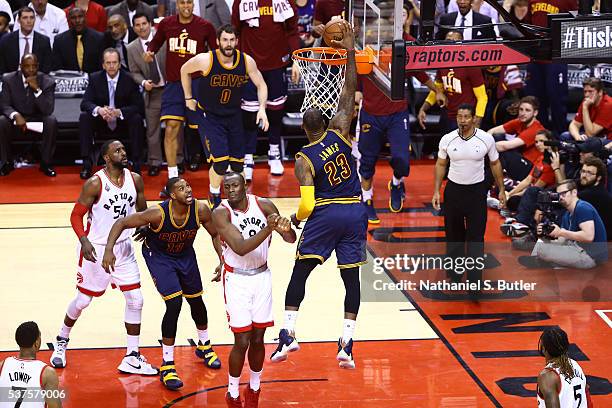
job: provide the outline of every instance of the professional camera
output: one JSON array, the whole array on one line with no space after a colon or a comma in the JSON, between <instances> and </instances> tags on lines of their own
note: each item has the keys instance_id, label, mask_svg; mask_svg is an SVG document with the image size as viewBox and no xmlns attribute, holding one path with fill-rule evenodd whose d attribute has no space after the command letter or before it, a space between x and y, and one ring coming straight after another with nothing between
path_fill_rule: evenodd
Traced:
<instances>
[{"instance_id":1,"label":"professional camera","mask_svg":"<svg viewBox=\"0 0 612 408\"><path fill-rule=\"evenodd\" d=\"M554 228L554 224L558 224L558 216L555 210L561 208L559 204L560 194L552 191L538 191L537 202L537 207L542 213L542 219L540 223L542 227L542 232L538 235L541 237L550 238L550 234Z\"/></svg>"},{"instance_id":2,"label":"professional camera","mask_svg":"<svg viewBox=\"0 0 612 408\"><path fill-rule=\"evenodd\" d=\"M568 163L578 165L580 160L580 153L592 153L597 157L601 159L605 162L610 154L610 151L604 148L602 141L596 137L591 137L584 141L575 141L569 142L553 140L555 141L544 141L544 145L547 146L557 147L559 153L560 161L563 164ZM544 162L550 164L551 162L551 154L547 149L544 153Z\"/></svg>"}]
</instances>

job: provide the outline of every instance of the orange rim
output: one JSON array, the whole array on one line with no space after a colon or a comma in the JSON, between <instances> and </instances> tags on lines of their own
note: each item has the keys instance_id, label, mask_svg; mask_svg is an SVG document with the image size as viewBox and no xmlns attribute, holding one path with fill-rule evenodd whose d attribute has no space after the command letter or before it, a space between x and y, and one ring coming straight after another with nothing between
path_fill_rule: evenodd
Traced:
<instances>
[{"instance_id":1,"label":"orange rim","mask_svg":"<svg viewBox=\"0 0 612 408\"><path fill-rule=\"evenodd\" d=\"M312 47L308 48L303 48L293 51L293 58L299 60L310 62L321 62L327 65L345 65L347 60L346 55L346 49L339 49L328 47ZM323 58L319 58L301 55L302 54L309 54L314 53L323 54L327 56L333 56L333 59Z\"/></svg>"}]
</instances>

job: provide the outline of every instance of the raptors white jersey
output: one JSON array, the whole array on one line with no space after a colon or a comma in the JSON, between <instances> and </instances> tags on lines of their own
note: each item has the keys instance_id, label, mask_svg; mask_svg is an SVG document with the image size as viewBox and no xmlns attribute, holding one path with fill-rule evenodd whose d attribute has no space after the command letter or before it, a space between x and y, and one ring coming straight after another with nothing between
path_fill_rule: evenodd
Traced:
<instances>
[{"instance_id":1,"label":"raptors white jersey","mask_svg":"<svg viewBox=\"0 0 612 408\"><path fill-rule=\"evenodd\" d=\"M4 360L0 375L0 389L5 390L19 388L42 388L42 373L47 364L38 360L25 360L14 357L9 357ZM45 406L44 400L39 402L22 402L19 406L22 408L41 408ZM0 402L0 407L13 407L17 406L15 400L11 399L12 403L4 402ZM8 391L3 391L5 398ZM33 395L32 397L38 397Z\"/></svg>"},{"instance_id":2,"label":"raptors white jersey","mask_svg":"<svg viewBox=\"0 0 612 408\"><path fill-rule=\"evenodd\" d=\"M248 206L244 212L232 208L225 198L220 205L227 209L232 224L238 228L244 238L247 239L255 235L267 225L267 218L258 203L255 195L247 194ZM244 269L255 269L264 265L267 261L268 253L271 237L268 237L254 250L243 256L238 255L223 241L223 256L225 264L233 268Z\"/></svg>"},{"instance_id":3,"label":"raptors white jersey","mask_svg":"<svg viewBox=\"0 0 612 408\"><path fill-rule=\"evenodd\" d=\"M127 169L123 169L124 174L122 187L118 186L111 181L103 168L94 174L101 180L101 188L98 199L93 205L88 214L88 232L87 237L91 243L102 245L106 245L109 232L113 225L118 219L123 218L135 212L135 208L137 196L135 184L131 172ZM118 239L117 242L127 239L132 235L134 229L125 229Z\"/></svg>"},{"instance_id":4,"label":"raptors white jersey","mask_svg":"<svg viewBox=\"0 0 612 408\"><path fill-rule=\"evenodd\" d=\"M561 385L561 389L559 393L560 408L587 408L587 393L586 389L587 385L586 381L586 377L582 369L575 360L569 359L574 369L574 377L569 379L550 363L545 368L556 372L559 376ZM546 404L538 388L537 394L538 408L546 408Z\"/></svg>"}]
</instances>

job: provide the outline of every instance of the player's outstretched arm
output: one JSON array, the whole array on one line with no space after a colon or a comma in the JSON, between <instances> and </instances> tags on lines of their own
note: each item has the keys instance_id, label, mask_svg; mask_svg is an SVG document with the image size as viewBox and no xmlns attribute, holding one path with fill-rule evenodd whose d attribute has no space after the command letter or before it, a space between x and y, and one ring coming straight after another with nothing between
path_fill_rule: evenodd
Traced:
<instances>
[{"instance_id":1,"label":"player's outstretched arm","mask_svg":"<svg viewBox=\"0 0 612 408\"><path fill-rule=\"evenodd\" d=\"M278 224L275 230L277 232L282 236L284 241L290 243L294 243L296 240L296 235L295 231L291 227L291 221L284 217L280 216L279 210L272 201L266 198L257 198L258 202L264 213L266 217L272 214L276 214L279 215Z\"/></svg>"},{"instance_id":2,"label":"player's outstretched arm","mask_svg":"<svg viewBox=\"0 0 612 408\"><path fill-rule=\"evenodd\" d=\"M560 408L559 394L561 385L559 382L559 376L555 373L550 370L546 369L539 374L537 382L538 388L544 399L546 408Z\"/></svg>"},{"instance_id":3,"label":"player's outstretched arm","mask_svg":"<svg viewBox=\"0 0 612 408\"><path fill-rule=\"evenodd\" d=\"M308 218L314 209L315 201L315 190L312 170L309 163L301 153L299 153L295 163L294 173L300 185L300 201L298 209L296 213L292 214L291 220L294 225L299 226L300 222Z\"/></svg>"},{"instance_id":4,"label":"player's outstretched arm","mask_svg":"<svg viewBox=\"0 0 612 408\"><path fill-rule=\"evenodd\" d=\"M341 41L331 40L334 46L340 48L345 48L347 51L347 59L344 85L340 97L337 114L331 120L329 124L329 129L334 129L338 131L348 140L348 136L353 115L355 100L355 94L357 83L357 79L355 59L354 38L354 33L352 28L349 23L343 20L342 27L343 37Z\"/></svg>"},{"instance_id":5,"label":"player's outstretched arm","mask_svg":"<svg viewBox=\"0 0 612 408\"><path fill-rule=\"evenodd\" d=\"M257 89L257 92L259 107L256 118L256 122L259 126L261 120L261 127L263 131L267 131L269 126L268 118L265 111L268 97L268 92L267 85L261 73L258 69L255 60L247 54L243 54L246 61L247 70L249 77Z\"/></svg>"},{"instance_id":6,"label":"player's outstretched arm","mask_svg":"<svg viewBox=\"0 0 612 408\"><path fill-rule=\"evenodd\" d=\"M162 209L158 206L153 206L141 212L134 213L118 220L114 223L109 233L102 263L102 267L109 273L114 269L115 255L114 257L113 249L116 242L119 237L124 230L130 228L135 228L147 225L151 225L153 227L157 227L162 221Z\"/></svg>"},{"instance_id":7,"label":"player's outstretched arm","mask_svg":"<svg viewBox=\"0 0 612 408\"><path fill-rule=\"evenodd\" d=\"M181 83L185 97L185 103L187 108L193 111L196 111L197 102L193 95L191 74L197 72L207 72L211 61L209 52L199 54L183 64L180 71L181 75Z\"/></svg>"},{"instance_id":8,"label":"player's outstretched arm","mask_svg":"<svg viewBox=\"0 0 612 408\"><path fill-rule=\"evenodd\" d=\"M42 388L47 391L48 397L45 398L45 406L49 408L62 408L62 403L59 397L59 380L57 374L53 368L47 366L43 371L42 376Z\"/></svg>"},{"instance_id":9,"label":"player's outstretched arm","mask_svg":"<svg viewBox=\"0 0 612 408\"><path fill-rule=\"evenodd\" d=\"M144 182L142 178L138 173L132 172L132 176L134 181L137 194L136 202L135 206L137 211L139 212L143 211L147 209L147 204L144 192Z\"/></svg>"},{"instance_id":10,"label":"player's outstretched arm","mask_svg":"<svg viewBox=\"0 0 612 408\"><path fill-rule=\"evenodd\" d=\"M220 206L213 211L213 221L216 229L227 245L239 256L243 256L254 250L275 230L279 216L275 214L268 216L267 225L253 236L247 239L245 239L237 228L231 223L227 208Z\"/></svg>"},{"instance_id":11,"label":"player's outstretched arm","mask_svg":"<svg viewBox=\"0 0 612 408\"><path fill-rule=\"evenodd\" d=\"M74 206L70 217L71 225L81 244L81 253L86 260L92 262L96 262L96 254L93 246L88 239L84 228L83 217L91 208L93 204L97 199L101 186L101 179L97 176L92 176L84 184L79 197Z\"/></svg>"}]
</instances>

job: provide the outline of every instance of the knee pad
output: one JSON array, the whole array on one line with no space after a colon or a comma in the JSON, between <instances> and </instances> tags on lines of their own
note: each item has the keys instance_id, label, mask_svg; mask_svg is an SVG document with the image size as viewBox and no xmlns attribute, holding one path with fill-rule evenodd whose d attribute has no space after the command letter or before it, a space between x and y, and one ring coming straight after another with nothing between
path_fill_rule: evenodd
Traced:
<instances>
[{"instance_id":1,"label":"knee pad","mask_svg":"<svg viewBox=\"0 0 612 408\"><path fill-rule=\"evenodd\" d=\"M229 164L232 171L238 173L242 173L244 168L244 162L232 161L230 161Z\"/></svg>"},{"instance_id":2,"label":"knee pad","mask_svg":"<svg viewBox=\"0 0 612 408\"><path fill-rule=\"evenodd\" d=\"M257 131L256 114L256 112L251 112L243 110L242 109L243 125L244 129L247 131Z\"/></svg>"},{"instance_id":3,"label":"knee pad","mask_svg":"<svg viewBox=\"0 0 612 408\"><path fill-rule=\"evenodd\" d=\"M345 300L344 304L345 312L357 314L359 309L360 303L360 292L359 269L360 268L356 267L351 268L341 269L341 276L344 283L346 293L345 296Z\"/></svg>"},{"instance_id":4,"label":"knee pad","mask_svg":"<svg viewBox=\"0 0 612 408\"><path fill-rule=\"evenodd\" d=\"M167 338L176 338L177 323L182 305L182 296L176 296L175 298L169 299L165 301L166 305L166 311L162 320L162 337Z\"/></svg>"},{"instance_id":5,"label":"knee pad","mask_svg":"<svg viewBox=\"0 0 612 408\"><path fill-rule=\"evenodd\" d=\"M85 294L79 291L78 291L76 296L71 302L68 307L67 313L68 317L73 320L77 320L81 314L82 310L89 306L91 302L93 297Z\"/></svg>"},{"instance_id":6,"label":"knee pad","mask_svg":"<svg viewBox=\"0 0 612 408\"><path fill-rule=\"evenodd\" d=\"M192 318L196 325L201 326L208 324L207 311L206 307L201 296L193 298L185 298L190 306Z\"/></svg>"},{"instance_id":7,"label":"knee pad","mask_svg":"<svg viewBox=\"0 0 612 408\"><path fill-rule=\"evenodd\" d=\"M406 177L409 175L410 171L409 159L404 157L391 157L391 166L393 170L393 173L396 178Z\"/></svg>"},{"instance_id":8,"label":"knee pad","mask_svg":"<svg viewBox=\"0 0 612 408\"><path fill-rule=\"evenodd\" d=\"M225 160L221 161L215 162L213 164L213 169L217 175L222 176L226 173L229 163L230 165L229 160Z\"/></svg>"},{"instance_id":9,"label":"knee pad","mask_svg":"<svg viewBox=\"0 0 612 408\"><path fill-rule=\"evenodd\" d=\"M142 311L144 300L140 289L136 289L132 290L123 292L126 301L125 312L125 317L124 322L131 324L141 324L141 319Z\"/></svg>"}]
</instances>

